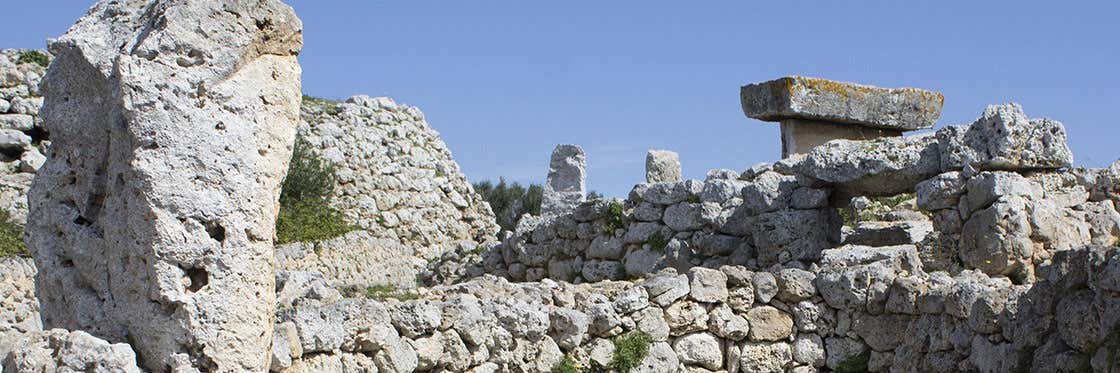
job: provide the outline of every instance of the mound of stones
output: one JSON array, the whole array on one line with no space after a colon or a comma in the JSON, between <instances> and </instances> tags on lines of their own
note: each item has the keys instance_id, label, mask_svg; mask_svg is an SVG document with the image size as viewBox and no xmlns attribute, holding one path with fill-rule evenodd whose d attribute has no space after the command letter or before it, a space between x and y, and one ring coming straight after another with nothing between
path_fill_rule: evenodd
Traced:
<instances>
[{"instance_id":1,"label":"mound of stones","mask_svg":"<svg viewBox=\"0 0 1120 373\"><path fill-rule=\"evenodd\" d=\"M382 285L411 286L430 259L441 258L445 253L471 251L478 245L496 241L498 226L489 205L475 192L437 132L425 120L424 115L418 108L397 103L386 97L353 96L344 102L304 99L299 134L320 157L334 166L339 180L331 201L358 230L341 237L320 242L283 245L277 248L278 267L286 270L317 271L339 285Z\"/></svg>"}]
</instances>

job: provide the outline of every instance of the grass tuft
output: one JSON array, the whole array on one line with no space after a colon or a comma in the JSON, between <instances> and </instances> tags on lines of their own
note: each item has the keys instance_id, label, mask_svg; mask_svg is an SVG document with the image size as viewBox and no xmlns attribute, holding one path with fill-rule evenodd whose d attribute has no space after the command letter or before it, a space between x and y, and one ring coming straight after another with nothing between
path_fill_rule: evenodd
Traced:
<instances>
[{"instance_id":1,"label":"grass tuft","mask_svg":"<svg viewBox=\"0 0 1120 373\"><path fill-rule=\"evenodd\" d=\"M604 217L604 227L606 232L613 234L619 229L623 228L624 221L623 220L623 206L618 200L613 200L608 203Z\"/></svg>"},{"instance_id":2,"label":"grass tuft","mask_svg":"<svg viewBox=\"0 0 1120 373\"><path fill-rule=\"evenodd\" d=\"M581 373L588 372L588 370L582 367L577 363L569 356L565 356L562 360L551 369L551 373Z\"/></svg>"},{"instance_id":3,"label":"grass tuft","mask_svg":"<svg viewBox=\"0 0 1120 373\"><path fill-rule=\"evenodd\" d=\"M351 298L361 296L370 299L381 301L388 299L394 299L402 301L414 300L420 298L417 294L401 290L391 285L375 285L363 289L356 287L342 289L343 296Z\"/></svg>"},{"instance_id":4,"label":"grass tuft","mask_svg":"<svg viewBox=\"0 0 1120 373\"><path fill-rule=\"evenodd\" d=\"M33 63L45 68L49 66L50 59L47 55L42 52L35 50L28 50L20 53L18 58L17 63Z\"/></svg>"},{"instance_id":5,"label":"grass tuft","mask_svg":"<svg viewBox=\"0 0 1120 373\"><path fill-rule=\"evenodd\" d=\"M652 250L656 252L663 253L669 241L660 230L650 236L647 242L650 246Z\"/></svg>"},{"instance_id":6,"label":"grass tuft","mask_svg":"<svg viewBox=\"0 0 1120 373\"><path fill-rule=\"evenodd\" d=\"M30 257L30 253L27 248L23 240L23 227L13 221L9 212L0 210L0 257Z\"/></svg>"},{"instance_id":7,"label":"grass tuft","mask_svg":"<svg viewBox=\"0 0 1120 373\"><path fill-rule=\"evenodd\" d=\"M314 107L330 115L336 115L340 113L339 105L340 103L336 101L310 96L306 94L302 96L302 104L305 106Z\"/></svg>"},{"instance_id":8,"label":"grass tuft","mask_svg":"<svg viewBox=\"0 0 1120 373\"><path fill-rule=\"evenodd\" d=\"M280 199L280 209L276 224L277 243L281 244L295 242L313 242L340 236L357 228L345 221L344 214L329 205L336 179L334 166L323 160L311 151L311 144L301 137L297 137L288 173L283 183Z\"/></svg>"},{"instance_id":9,"label":"grass tuft","mask_svg":"<svg viewBox=\"0 0 1120 373\"><path fill-rule=\"evenodd\" d=\"M632 369L638 366L648 353L652 340L649 335L641 332L633 332L624 336L618 337L613 340L615 347L615 351L609 367L612 371L619 372L628 372Z\"/></svg>"}]
</instances>

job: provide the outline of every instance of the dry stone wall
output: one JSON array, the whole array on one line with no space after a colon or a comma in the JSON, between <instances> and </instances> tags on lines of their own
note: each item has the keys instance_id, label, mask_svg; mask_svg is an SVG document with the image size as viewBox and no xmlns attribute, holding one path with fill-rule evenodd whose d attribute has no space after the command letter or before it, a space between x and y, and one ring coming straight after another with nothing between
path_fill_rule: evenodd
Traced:
<instances>
[{"instance_id":1,"label":"dry stone wall","mask_svg":"<svg viewBox=\"0 0 1120 373\"><path fill-rule=\"evenodd\" d=\"M582 367L608 367L614 357L616 338L638 332L649 336L648 354L630 372L711 371L742 372L886 371L897 372L979 371L983 372L1107 370L1120 368L1115 358L1120 351L1120 317L1113 310L1120 306L1120 248L1086 247L1059 252L1039 270L1037 282L1020 284L971 269L952 275L943 271L925 271L914 245L875 247L849 245L823 251L819 263L804 267L752 271L742 266L694 267L683 273L669 268L636 280L573 284L548 280L515 284L494 276L482 276L462 283L373 298L344 296L310 273L281 273L279 323L273 350L273 371L395 371L548 372L566 357Z\"/></svg>"},{"instance_id":2,"label":"dry stone wall","mask_svg":"<svg viewBox=\"0 0 1120 373\"><path fill-rule=\"evenodd\" d=\"M49 143L38 113L44 101L39 85L46 70L46 64L53 58L46 51L5 49L0 51L0 208L9 214L13 222L22 225L26 223L27 209L27 192L35 173L42 165L46 158L44 154Z\"/></svg>"}]
</instances>

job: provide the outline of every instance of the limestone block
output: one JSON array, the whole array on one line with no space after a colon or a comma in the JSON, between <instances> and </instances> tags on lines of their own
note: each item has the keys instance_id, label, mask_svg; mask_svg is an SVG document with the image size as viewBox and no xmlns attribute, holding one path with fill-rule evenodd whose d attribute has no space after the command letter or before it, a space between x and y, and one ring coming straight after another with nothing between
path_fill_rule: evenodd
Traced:
<instances>
[{"instance_id":1,"label":"limestone block","mask_svg":"<svg viewBox=\"0 0 1120 373\"><path fill-rule=\"evenodd\" d=\"M553 151L550 162L550 168L543 193L542 210L542 215L560 215L571 211L586 199L586 156L583 149L577 145L558 145Z\"/></svg>"},{"instance_id":2,"label":"limestone block","mask_svg":"<svg viewBox=\"0 0 1120 373\"><path fill-rule=\"evenodd\" d=\"M274 307L274 223L281 180L285 176L298 121L301 95L298 55L302 47L302 24L291 8L276 0L242 1L99 1L66 34L49 44L55 59L43 80L45 102L40 114L53 143L29 193L28 244L39 269L37 286L44 326L83 330L111 342L130 342L143 368L156 371L196 369L218 371L259 371L269 367Z\"/></svg>"},{"instance_id":3,"label":"limestone block","mask_svg":"<svg viewBox=\"0 0 1120 373\"><path fill-rule=\"evenodd\" d=\"M838 139L857 140L871 140L883 137L892 137L903 136L900 130L876 128L801 119L784 119L780 121L782 153L780 157L785 158L795 155L809 153L812 149L829 141Z\"/></svg>"},{"instance_id":4,"label":"limestone block","mask_svg":"<svg viewBox=\"0 0 1120 373\"><path fill-rule=\"evenodd\" d=\"M940 93L912 88L885 88L814 78L791 76L771 81L743 86L741 90L741 99L744 112L748 117L766 121L778 121L792 118L858 125L900 131L930 128L940 115L944 98Z\"/></svg>"},{"instance_id":5,"label":"limestone block","mask_svg":"<svg viewBox=\"0 0 1120 373\"><path fill-rule=\"evenodd\" d=\"M1064 126L1059 122L1047 119L1028 120L1021 106L1015 103L992 105L987 107L981 117L967 127L949 126L938 131L941 166L943 170L958 170L969 164L981 170L1017 170L1050 169L1069 167L1072 163L1073 157L1066 140L1066 132Z\"/></svg>"},{"instance_id":6,"label":"limestone block","mask_svg":"<svg viewBox=\"0 0 1120 373\"><path fill-rule=\"evenodd\" d=\"M648 151L646 159L646 183L679 182L682 178L682 171L679 156L676 152L665 150L651 150Z\"/></svg>"}]
</instances>

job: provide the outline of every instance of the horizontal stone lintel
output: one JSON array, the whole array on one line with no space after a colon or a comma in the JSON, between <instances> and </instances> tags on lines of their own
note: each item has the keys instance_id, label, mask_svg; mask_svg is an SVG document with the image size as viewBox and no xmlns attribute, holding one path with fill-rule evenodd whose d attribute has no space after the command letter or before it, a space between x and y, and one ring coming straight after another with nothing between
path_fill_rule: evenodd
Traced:
<instances>
[{"instance_id":1,"label":"horizontal stone lintel","mask_svg":"<svg viewBox=\"0 0 1120 373\"><path fill-rule=\"evenodd\" d=\"M941 93L914 88L886 88L814 78L791 76L766 82L747 85L741 88L741 101L744 112L748 117L765 121L779 122L788 119L801 119L903 131L909 131L930 128L940 115L944 99Z\"/></svg>"}]
</instances>

